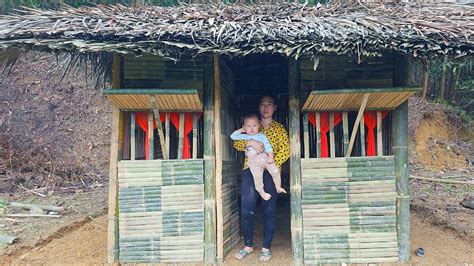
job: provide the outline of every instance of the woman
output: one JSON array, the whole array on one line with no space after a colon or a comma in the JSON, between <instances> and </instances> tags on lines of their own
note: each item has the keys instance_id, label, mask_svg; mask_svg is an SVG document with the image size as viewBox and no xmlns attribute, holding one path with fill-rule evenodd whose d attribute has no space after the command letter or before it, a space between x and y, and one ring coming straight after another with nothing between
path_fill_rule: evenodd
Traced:
<instances>
[{"instance_id":1,"label":"woman","mask_svg":"<svg viewBox=\"0 0 474 266\"><path fill-rule=\"evenodd\" d=\"M283 125L273 120L273 115L277 108L274 98L270 96L265 96L260 99L259 110L261 117L260 131L268 138L274 152L274 161L281 171L281 166L289 157L289 143L288 134ZM235 258L242 259L249 254L253 252L253 245L254 213L259 195L256 190L252 175L245 160L242 176L241 185L241 228L244 238L244 248L235 254ZM275 229L276 219L276 210L277 192L271 176L266 170L263 176L264 187L267 193L271 194L271 198L267 201L262 201L263 213L263 237L264 237L262 249L260 255L260 261L266 261L270 260L272 255L270 249ZM263 143L252 140L249 141L234 141L234 148L240 151L244 151L246 147L251 147L263 153Z\"/></svg>"}]
</instances>

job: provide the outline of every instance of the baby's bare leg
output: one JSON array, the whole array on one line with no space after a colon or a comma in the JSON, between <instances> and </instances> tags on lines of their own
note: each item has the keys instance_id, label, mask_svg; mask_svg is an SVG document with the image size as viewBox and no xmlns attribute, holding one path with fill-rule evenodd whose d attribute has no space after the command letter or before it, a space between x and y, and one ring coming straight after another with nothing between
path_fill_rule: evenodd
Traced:
<instances>
[{"instance_id":1,"label":"baby's bare leg","mask_svg":"<svg viewBox=\"0 0 474 266\"><path fill-rule=\"evenodd\" d=\"M265 192L264 189L263 180L263 176L264 168L258 166L252 165L249 166L249 167L253 177L255 185L255 188L262 198L267 201L268 200L271 198L271 194Z\"/></svg>"},{"instance_id":2,"label":"baby's bare leg","mask_svg":"<svg viewBox=\"0 0 474 266\"><path fill-rule=\"evenodd\" d=\"M273 164L268 164L267 163L266 168L272 177L277 191L279 193L286 193L286 192L281 186L281 175L279 170L275 163L271 163Z\"/></svg>"}]
</instances>

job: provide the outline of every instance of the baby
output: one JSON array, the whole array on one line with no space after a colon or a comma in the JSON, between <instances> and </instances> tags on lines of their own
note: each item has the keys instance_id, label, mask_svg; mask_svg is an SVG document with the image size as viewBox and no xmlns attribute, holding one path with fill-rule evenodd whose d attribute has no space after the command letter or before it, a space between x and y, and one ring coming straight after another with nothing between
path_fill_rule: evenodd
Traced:
<instances>
[{"instance_id":1,"label":"baby","mask_svg":"<svg viewBox=\"0 0 474 266\"><path fill-rule=\"evenodd\" d=\"M259 133L259 121L257 115L246 115L244 118L244 123L243 128L237 130L232 133L231 139L236 140L255 140L263 143L265 152L260 152L260 153L251 147L247 147L245 153L248 158L248 162L250 170L253 176L256 189L264 200L268 200L271 198L271 194L264 192L263 177L263 173L266 168L273 179L276 189L278 193L287 193L281 186L281 181L280 172L274 161L274 157L273 150L267 138L263 133Z\"/></svg>"}]
</instances>

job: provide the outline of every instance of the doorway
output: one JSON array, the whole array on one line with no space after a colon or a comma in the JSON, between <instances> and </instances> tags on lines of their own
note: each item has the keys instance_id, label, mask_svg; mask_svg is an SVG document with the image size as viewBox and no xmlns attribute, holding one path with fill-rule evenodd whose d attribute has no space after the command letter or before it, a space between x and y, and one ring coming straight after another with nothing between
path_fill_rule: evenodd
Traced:
<instances>
[{"instance_id":1,"label":"doorway","mask_svg":"<svg viewBox=\"0 0 474 266\"><path fill-rule=\"evenodd\" d=\"M235 111L236 125L240 127L243 123L242 118L245 113L258 113L258 107L260 98L265 95L270 95L274 97L277 105L277 109L274 115L274 120L280 123L288 130L288 62L286 58L282 56L263 54L259 54L238 58L226 59L225 61L233 74ZM290 217L290 203L289 188L290 184L289 175L289 160L282 167L282 185L288 194L279 194L277 205L276 229L272 244L272 252L280 256L290 264L292 260L291 234ZM261 205L259 200L255 213L254 241L256 250L255 254L250 255L256 257L247 259L242 263L248 263L257 262L259 251L262 247L263 235L263 221ZM228 253L225 259L226 262L237 262L233 257L236 252L242 248L242 238L233 250ZM239 163L240 170L245 156L243 152L236 152L236 157ZM240 211L240 199L239 201L239 213ZM238 177L240 181L240 171Z\"/></svg>"}]
</instances>

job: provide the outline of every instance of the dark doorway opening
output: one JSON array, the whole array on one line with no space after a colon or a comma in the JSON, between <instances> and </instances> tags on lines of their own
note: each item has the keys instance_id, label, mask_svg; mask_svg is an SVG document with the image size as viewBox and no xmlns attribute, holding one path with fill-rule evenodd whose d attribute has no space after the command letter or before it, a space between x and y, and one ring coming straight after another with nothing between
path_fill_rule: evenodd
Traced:
<instances>
[{"instance_id":1,"label":"dark doorway opening","mask_svg":"<svg viewBox=\"0 0 474 266\"><path fill-rule=\"evenodd\" d=\"M270 95L274 97L277 105L277 109L273 117L276 121L280 123L288 130L288 61L285 57L281 56L265 54L253 55L240 58L233 58L228 60L229 65L234 75L234 90L236 107L237 113L235 117L239 118L240 127L243 123L242 118L245 113L258 113L259 99L265 95ZM281 174L282 180L282 185L286 190L288 194L279 194L277 202L277 214L276 229L272 245L272 251L277 252L282 251L291 253L290 208L290 204L289 187L290 183L289 176L289 163L288 161L283 165ZM260 199L255 212L255 220L254 237L257 254L262 245L263 235L263 212ZM242 243L241 243L227 256L232 256L242 247ZM237 157L242 164L244 157L244 152L239 152Z\"/></svg>"}]
</instances>

